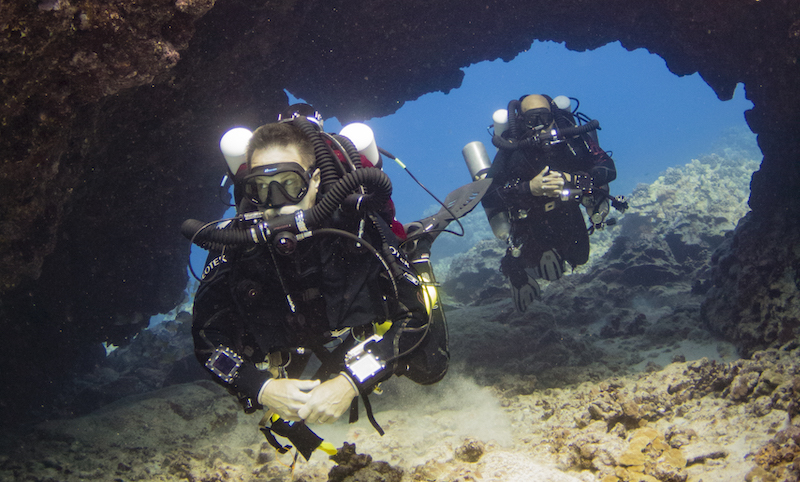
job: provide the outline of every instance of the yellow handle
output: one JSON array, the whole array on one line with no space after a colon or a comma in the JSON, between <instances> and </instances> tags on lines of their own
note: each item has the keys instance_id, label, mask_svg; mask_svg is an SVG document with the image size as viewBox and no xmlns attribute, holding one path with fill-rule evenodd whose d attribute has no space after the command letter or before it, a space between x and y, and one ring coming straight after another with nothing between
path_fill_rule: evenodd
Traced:
<instances>
[{"instance_id":1,"label":"yellow handle","mask_svg":"<svg viewBox=\"0 0 800 482\"><path fill-rule=\"evenodd\" d=\"M322 441L317 449L321 450L331 456L336 455L338 451L337 450L334 446L334 445L329 442Z\"/></svg>"}]
</instances>

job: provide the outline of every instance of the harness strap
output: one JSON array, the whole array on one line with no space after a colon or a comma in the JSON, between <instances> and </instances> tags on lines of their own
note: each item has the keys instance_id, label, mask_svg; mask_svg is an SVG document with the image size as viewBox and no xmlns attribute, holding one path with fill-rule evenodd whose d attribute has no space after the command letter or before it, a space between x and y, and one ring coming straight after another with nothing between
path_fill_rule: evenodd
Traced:
<instances>
[{"instance_id":1,"label":"harness strap","mask_svg":"<svg viewBox=\"0 0 800 482\"><path fill-rule=\"evenodd\" d=\"M364 403L365 409L368 419L377 432L382 436L384 435L384 431L377 422L374 417L373 411L370 403L367 394L362 391L359 392Z\"/></svg>"},{"instance_id":2,"label":"harness strap","mask_svg":"<svg viewBox=\"0 0 800 482\"><path fill-rule=\"evenodd\" d=\"M358 421L359 417L358 409L359 411L358 397L354 397L352 401L349 411L349 418L348 423L354 423Z\"/></svg>"},{"instance_id":3,"label":"harness strap","mask_svg":"<svg viewBox=\"0 0 800 482\"><path fill-rule=\"evenodd\" d=\"M327 380L331 374L341 372L341 368L336 360L340 360L343 359L343 353L345 350L345 343L342 343L329 352L323 345L317 344L312 345L310 348L320 361L321 365L312 378L312 379Z\"/></svg>"}]
</instances>

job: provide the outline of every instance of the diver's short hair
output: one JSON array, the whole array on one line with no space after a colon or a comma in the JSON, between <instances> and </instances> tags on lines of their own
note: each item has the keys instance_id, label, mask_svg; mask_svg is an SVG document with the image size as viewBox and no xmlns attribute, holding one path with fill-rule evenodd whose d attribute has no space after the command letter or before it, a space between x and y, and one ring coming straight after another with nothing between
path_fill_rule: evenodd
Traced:
<instances>
[{"instance_id":1,"label":"diver's short hair","mask_svg":"<svg viewBox=\"0 0 800 482\"><path fill-rule=\"evenodd\" d=\"M251 168L252 156L256 150L272 147L281 147L296 146L300 154L302 162L305 168L310 168L314 166L316 162L313 145L310 139L307 138L299 128L287 122L273 123L264 125L255 130L248 144L246 155L247 165Z\"/></svg>"}]
</instances>

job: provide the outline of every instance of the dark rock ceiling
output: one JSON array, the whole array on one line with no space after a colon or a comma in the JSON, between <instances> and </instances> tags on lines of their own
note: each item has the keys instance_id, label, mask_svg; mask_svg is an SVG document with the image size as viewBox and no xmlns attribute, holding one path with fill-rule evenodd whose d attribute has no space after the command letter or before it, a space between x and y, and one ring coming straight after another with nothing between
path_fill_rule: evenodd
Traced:
<instances>
[{"instance_id":1,"label":"dark rock ceiling","mask_svg":"<svg viewBox=\"0 0 800 482\"><path fill-rule=\"evenodd\" d=\"M750 202L757 220L778 212L793 227L798 210L800 126L800 4L787 0L611 0L581 1L411 0L403 2L180 0L129 1L11 0L0 4L0 261L0 321L5 338L15 340L3 364L48 354L60 360L84 359L87 347L103 340L122 344L146 325L149 315L171 309L180 300L187 278L184 268L189 244L177 234L183 218L213 219L225 208L212 200L221 171L216 141L233 124L255 125L271 120L286 102L284 88L311 102L327 115L346 121L387 115L427 92L458 88L464 66L484 60L511 59L537 39L564 42L568 48L582 51L618 41L628 50L644 48L664 58L670 71L680 76L698 72L722 100L729 99L740 82L755 107L745 114L765 156L761 170L754 175ZM759 293L737 291L737 283L729 283L725 293L711 291L708 299L732 297L747 307ZM53 364L26 363L24 381L53 379ZM742 261L771 266L768 252ZM713 319L715 303L709 303L705 314ZM798 264L798 253L790 253L790 263Z\"/></svg>"}]
</instances>

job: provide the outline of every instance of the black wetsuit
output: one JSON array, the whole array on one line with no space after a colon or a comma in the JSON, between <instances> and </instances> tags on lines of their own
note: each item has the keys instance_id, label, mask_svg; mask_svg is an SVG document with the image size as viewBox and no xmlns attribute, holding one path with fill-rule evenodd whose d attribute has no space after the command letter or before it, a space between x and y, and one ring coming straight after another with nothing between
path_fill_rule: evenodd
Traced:
<instances>
[{"instance_id":1,"label":"black wetsuit","mask_svg":"<svg viewBox=\"0 0 800 482\"><path fill-rule=\"evenodd\" d=\"M502 269L505 275L518 284L526 279L523 271L524 267L536 267L543 253L555 248L563 260L567 261L573 268L588 261L589 241L587 228L578 202L573 200L565 201L555 198L531 195L528 187L529 181L547 167L554 171L588 175L595 187L604 186L616 178L614 162L597 144L596 137L590 133L574 137L562 142L522 147L515 150L499 150L488 173L493 182L482 202L490 219L500 212L509 212L511 224L511 238L513 245L521 248L520 263L512 261L510 251L503 260ZM559 127L570 127L574 125L572 115L554 108L557 112L555 119Z\"/></svg>"},{"instance_id":2,"label":"black wetsuit","mask_svg":"<svg viewBox=\"0 0 800 482\"><path fill-rule=\"evenodd\" d=\"M299 242L293 255L284 256L262 245L250 248L210 254L205 281L197 292L194 307L193 334L197 359L204 365L216 348L220 346L230 348L245 360L231 384L215 378L237 395L246 410L261 408L256 397L263 383L273 375L262 365L270 354L289 364L284 367L289 378L300 378L313 352L322 363L312 378L324 380L344 370L344 356L356 343L354 331L363 338L373 334L374 324L389 320L393 323L381 340L370 345L372 351L381 355L387 366L373 377L358 384L362 394L368 393L379 382L395 374L404 375L419 383L433 383L444 377L449 359L446 328L441 321L424 329L429 320L425 307L422 289L416 274L398 247L399 240L380 216L373 215L368 218L363 238L378 250L394 272L397 296L384 266L371 252L356 246L353 240L335 234L315 235ZM354 232L358 221L340 221L327 224ZM336 332L346 328L354 328L348 333L335 337ZM295 305L294 313L290 308L287 292Z\"/></svg>"}]
</instances>

